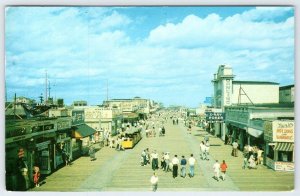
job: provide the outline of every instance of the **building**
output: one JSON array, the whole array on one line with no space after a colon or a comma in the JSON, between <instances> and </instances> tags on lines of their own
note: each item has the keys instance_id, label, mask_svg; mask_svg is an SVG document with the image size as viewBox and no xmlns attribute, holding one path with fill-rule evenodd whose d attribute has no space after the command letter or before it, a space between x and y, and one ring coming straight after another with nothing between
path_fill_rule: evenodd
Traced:
<instances>
[{"instance_id":1,"label":"building","mask_svg":"<svg viewBox=\"0 0 300 196\"><path fill-rule=\"evenodd\" d=\"M264 129L263 120L267 119L271 120L286 119L294 119L294 111L293 107L288 107L282 106L278 104L269 104L260 105L246 105L242 106L242 105L229 106L225 107L225 114L226 118L225 123L227 132L226 133L227 135L231 135L233 140L238 140L239 147L242 151L246 144L253 146L257 146L264 149L263 143L264 145Z\"/></svg>"},{"instance_id":2,"label":"building","mask_svg":"<svg viewBox=\"0 0 300 196\"><path fill-rule=\"evenodd\" d=\"M294 130L293 122L294 120L294 85L279 87L279 83L274 82L256 81L234 81L234 76L231 68L224 65L220 65L217 74L214 74L214 80L212 80L214 87L214 107L211 111L207 113L207 122L209 122L209 130L213 130L215 134L223 139L227 136L238 142L240 150L243 150L245 145L256 146L264 152L264 163L275 170L294 171L294 154L293 139L286 140L277 140L275 136L276 134L283 138L288 137L293 138ZM213 111L220 108L219 112Z\"/></svg>"},{"instance_id":3,"label":"building","mask_svg":"<svg viewBox=\"0 0 300 196\"><path fill-rule=\"evenodd\" d=\"M91 106L89 107L84 109L85 115L85 123L96 130L98 132L98 136L103 139L103 131L106 130L113 135L113 136L117 134L117 129L120 128L123 120L122 114L120 109L116 108L109 108L105 107L105 108L97 106Z\"/></svg>"},{"instance_id":4,"label":"building","mask_svg":"<svg viewBox=\"0 0 300 196\"><path fill-rule=\"evenodd\" d=\"M5 150L6 154L5 158L6 166L6 180L7 190L26 190L31 187L33 176L33 166L39 166L41 174L49 174L56 170L63 163L61 154L62 148L65 148L68 153L72 153L71 144L71 139L68 134L71 127L71 117L63 117L61 118L28 119L16 120L7 120L5 126Z\"/></svg>"},{"instance_id":5,"label":"building","mask_svg":"<svg viewBox=\"0 0 300 196\"><path fill-rule=\"evenodd\" d=\"M17 97L16 99L16 103L19 103L32 104L36 103L35 100L29 98L23 97Z\"/></svg>"},{"instance_id":6,"label":"building","mask_svg":"<svg viewBox=\"0 0 300 196\"><path fill-rule=\"evenodd\" d=\"M279 104L279 83L272 82L258 81L234 81L234 77L232 68L228 66L224 65L220 65L216 74L214 74L214 78L212 81L214 88L213 107L221 109L224 114L225 110L225 107L235 105L243 105L248 104L252 105L259 104ZM224 123L220 122L219 123L215 123L210 127L214 127L215 135L219 136L223 139L225 139L226 127Z\"/></svg>"},{"instance_id":7,"label":"building","mask_svg":"<svg viewBox=\"0 0 300 196\"><path fill-rule=\"evenodd\" d=\"M120 109L122 112L124 119L124 121L129 122L137 121L141 119L147 119L150 113L151 113L155 111L160 107L153 101L148 99L144 99L139 97L136 97L132 99L113 99L105 101L104 102L103 106L104 105L109 108Z\"/></svg>"},{"instance_id":8,"label":"building","mask_svg":"<svg viewBox=\"0 0 300 196\"><path fill-rule=\"evenodd\" d=\"M282 103L294 103L295 98L294 97L294 85L289 85L287 86L283 86L279 88L279 102Z\"/></svg>"},{"instance_id":9,"label":"building","mask_svg":"<svg viewBox=\"0 0 300 196\"><path fill-rule=\"evenodd\" d=\"M72 120L71 134L72 138L72 158L74 159L86 154L87 154L89 148L94 142L95 144L95 138L97 134L97 131L92 127L85 123L85 109L81 108L80 109L80 105L78 109L78 107L74 107L68 108L68 116L71 116ZM89 106L85 106L83 107L87 107Z\"/></svg>"},{"instance_id":10,"label":"building","mask_svg":"<svg viewBox=\"0 0 300 196\"><path fill-rule=\"evenodd\" d=\"M80 100L82 101L75 101L73 102L73 106L87 106L87 101Z\"/></svg>"}]
</instances>

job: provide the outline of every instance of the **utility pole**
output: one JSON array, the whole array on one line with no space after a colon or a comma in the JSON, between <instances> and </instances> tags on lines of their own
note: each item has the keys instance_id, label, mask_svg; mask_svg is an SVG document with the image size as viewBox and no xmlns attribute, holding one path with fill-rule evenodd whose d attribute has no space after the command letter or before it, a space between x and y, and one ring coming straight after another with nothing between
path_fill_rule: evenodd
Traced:
<instances>
[{"instance_id":1,"label":"utility pole","mask_svg":"<svg viewBox=\"0 0 300 196\"><path fill-rule=\"evenodd\" d=\"M16 94L15 92L14 99L14 118L15 120L16 112Z\"/></svg>"},{"instance_id":2,"label":"utility pole","mask_svg":"<svg viewBox=\"0 0 300 196\"><path fill-rule=\"evenodd\" d=\"M48 89L49 93L49 98L51 98L50 93L51 88L50 84L50 80L49 83Z\"/></svg>"},{"instance_id":3,"label":"utility pole","mask_svg":"<svg viewBox=\"0 0 300 196\"><path fill-rule=\"evenodd\" d=\"M106 91L107 89L106 96L106 101L108 101L108 78L107 80L107 86Z\"/></svg>"},{"instance_id":4,"label":"utility pole","mask_svg":"<svg viewBox=\"0 0 300 196\"><path fill-rule=\"evenodd\" d=\"M44 99L45 103L46 105L47 103L47 93L48 89L47 84L48 83L47 80L47 71L46 69L45 78L45 101Z\"/></svg>"}]
</instances>

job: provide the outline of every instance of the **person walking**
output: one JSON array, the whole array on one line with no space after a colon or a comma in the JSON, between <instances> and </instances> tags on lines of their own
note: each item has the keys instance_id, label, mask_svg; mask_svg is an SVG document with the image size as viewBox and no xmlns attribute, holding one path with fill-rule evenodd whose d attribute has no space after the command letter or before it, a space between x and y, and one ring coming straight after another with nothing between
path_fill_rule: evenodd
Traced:
<instances>
[{"instance_id":1,"label":"person walking","mask_svg":"<svg viewBox=\"0 0 300 196\"><path fill-rule=\"evenodd\" d=\"M154 193L157 189L158 185L158 177L155 172L154 172L151 178L150 177L150 182L152 186L152 190Z\"/></svg>"},{"instance_id":2,"label":"person walking","mask_svg":"<svg viewBox=\"0 0 300 196\"><path fill-rule=\"evenodd\" d=\"M170 169L170 165L169 167L170 163L170 159L169 152L166 152L164 156L165 162L165 170L164 171L168 172Z\"/></svg>"},{"instance_id":3,"label":"person walking","mask_svg":"<svg viewBox=\"0 0 300 196\"><path fill-rule=\"evenodd\" d=\"M220 163L219 165L218 161L217 159L213 166L214 172L214 178L218 181L219 181L220 169Z\"/></svg>"},{"instance_id":4,"label":"person walking","mask_svg":"<svg viewBox=\"0 0 300 196\"><path fill-rule=\"evenodd\" d=\"M180 163L181 167L181 171L180 176L184 178L186 177L186 168L187 160L186 160L184 155L182 155L182 158Z\"/></svg>"},{"instance_id":5,"label":"person walking","mask_svg":"<svg viewBox=\"0 0 300 196\"><path fill-rule=\"evenodd\" d=\"M243 162L242 169L246 169L248 166L248 161L247 156L244 155Z\"/></svg>"},{"instance_id":6,"label":"person walking","mask_svg":"<svg viewBox=\"0 0 300 196\"><path fill-rule=\"evenodd\" d=\"M195 159L193 156L193 154L191 154L189 160L188 159L189 165L189 177L191 177L189 178L194 177L194 168L196 160Z\"/></svg>"},{"instance_id":7,"label":"person walking","mask_svg":"<svg viewBox=\"0 0 300 196\"><path fill-rule=\"evenodd\" d=\"M164 157L165 153L163 152L162 151L161 160L161 169L165 170L166 166L165 165L166 163Z\"/></svg>"},{"instance_id":8,"label":"person walking","mask_svg":"<svg viewBox=\"0 0 300 196\"><path fill-rule=\"evenodd\" d=\"M35 187L39 187L39 182L40 174L40 170L38 166L34 166L34 170L33 181L34 181Z\"/></svg>"},{"instance_id":9,"label":"person walking","mask_svg":"<svg viewBox=\"0 0 300 196\"><path fill-rule=\"evenodd\" d=\"M205 153L204 151L205 155L206 160L209 160L209 155L210 145L208 139L205 144L205 149L204 147L205 151Z\"/></svg>"},{"instance_id":10,"label":"person walking","mask_svg":"<svg viewBox=\"0 0 300 196\"><path fill-rule=\"evenodd\" d=\"M141 156L143 159L143 161L142 166L147 165L146 154L146 150L143 150L141 154Z\"/></svg>"},{"instance_id":11,"label":"person walking","mask_svg":"<svg viewBox=\"0 0 300 196\"><path fill-rule=\"evenodd\" d=\"M191 125L189 125L187 130L189 135L190 133L191 135L191 129L192 129Z\"/></svg>"},{"instance_id":12,"label":"person walking","mask_svg":"<svg viewBox=\"0 0 300 196\"><path fill-rule=\"evenodd\" d=\"M209 140L209 136L207 135L205 135L204 139L205 145Z\"/></svg>"},{"instance_id":13,"label":"person walking","mask_svg":"<svg viewBox=\"0 0 300 196\"><path fill-rule=\"evenodd\" d=\"M110 133L108 137L109 143L109 148L113 148L114 146L113 147L114 143L114 140L112 136L111 135Z\"/></svg>"},{"instance_id":14,"label":"person walking","mask_svg":"<svg viewBox=\"0 0 300 196\"><path fill-rule=\"evenodd\" d=\"M150 159L149 148L146 148L145 153L146 151L146 163L149 164L150 164Z\"/></svg>"},{"instance_id":15,"label":"person walking","mask_svg":"<svg viewBox=\"0 0 300 196\"><path fill-rule=\"evenodd\" d=\"M202 160L206 160L205 152L205 148L206 148L203 140L200 144L200 157Z\"/></svg>"},{"instance_id":16,"label":"person walking","mask_svg":"<svg viewBox=\"0 0 300 196\"><path fill-rule=\"evenodd\" d=\"M232 144L232 156L237 157L237 152L238 144L236 139Z\"/></svg>"},{"instance_id":17,"label":"person walking","mask_svg":"<svg viewBox=\"0 0 300 196\"><path fill-rule=\"evenodd\" d=\"M222 161L224 162L220 165L222 176L222 180L224 181L225 180L225 176L227 168L227 163L226 165L225 160Z\"/></svg>"},{"instance_id":18,"label":"person walking","mask_svg":"<svg viewBox=\"0 0 300 196\"><path fill-rule=\"evenodd\" d=\"M69 163L69 156L67 152L66 151L65 147L63 147L62 152L62 158L65 163L66 167L67 165L71 165Z\"/></svg>"},{"instance_id":19,"label":"person walking","mask_svg":"<svg viewBox=\"0 0 300 196\"><path fill-rule=\"evenodd\" d=\"M178 160L177 156L176 154L172 160L173 169L172 167L173 178L176 178L178 174L178 170L179 158Z\"/></svg>"},{"instance_id":20,"label":"person walking","mask_svg":"<svg viewBox=\"0 0 300 196\"><path fill-rule=\"evenodd\" d=\"M95 150L93 146L91 145L89 149L90 162L91 161L92 161L96 160L95 155Z\"/></svg>"},{"instance_id":21,"label":"person walking","mask_svg":"<svg viewBox=\"0 0 300 196\"><path fill-rule=\"evenodd\" d=\"M154 170L158 169L158 155L155 149L151 155L152 166L152 170Z\"/></svg>"}]
</instances>

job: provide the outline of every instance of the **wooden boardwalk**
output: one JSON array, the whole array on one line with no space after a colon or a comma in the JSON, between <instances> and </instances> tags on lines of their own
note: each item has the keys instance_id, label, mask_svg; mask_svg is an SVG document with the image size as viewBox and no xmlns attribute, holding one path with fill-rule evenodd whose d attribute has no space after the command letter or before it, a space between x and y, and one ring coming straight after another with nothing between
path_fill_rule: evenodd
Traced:
<instances>
[{"instance_id":1,"label":"wooden boardwalk","mask_svg":"<svg viewBox=\"0 0 300 196\"><path fill-rule=\"evenodd\" d=\"M82 157L74 161L72 166L65 166L46 178L40 187L31 189L30 191L65 191L69 192L80 191L88 192L109 191L151 191L150 178L153 173L150 165L140 166L140 155L143 149L149 148L150 152L155 149L161 155L162 152L170 152L171 159L176 153L180 159L183 154L188 159L192 152L196 158L195 177L191 178L188 177L184 178L178 177L173 180L171 172L165 172L160 169L157 172L159 179L158 191L289 191L293 190L294 184L294 173L290 172L276 172L260 164L257 170L243 170L241 166L243 161L242 156L234 157L230 156L231 146L226 145L218 138L210 135L210 161L199 160L199 144L207 133L194 126L191 134L188 134L185 127L182 124L174 125L169 122L165 125L166 131L166 136L160 137L143 138L134 148L124 151L119 151L106 147L103 148L96 153L97 161L90 161L89 157ZM220 161L226 160L228 167L228 173L225 181L217 181L212 178L213 174L212 166L216 159Z\"/></svg>"}]
</instances>

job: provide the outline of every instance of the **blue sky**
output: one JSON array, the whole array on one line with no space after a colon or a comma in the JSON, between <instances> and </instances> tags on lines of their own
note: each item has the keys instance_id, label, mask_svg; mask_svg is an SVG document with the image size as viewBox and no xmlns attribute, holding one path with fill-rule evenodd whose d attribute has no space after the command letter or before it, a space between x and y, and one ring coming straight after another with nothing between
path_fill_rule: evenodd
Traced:
<instances>
[{"instance_id":1,"label":"blue sky","mask_svg":"<svg viewBox=\"0 0 300 196\"><path fill-rule=\"evenodd\" d=\"M58 98L64 98L66 104L70 104L75 100L86 100L90 105L99 104L106 99L106 85L108 81L108 98L131 98L138 96L155 100L163 103L167 106L173 104L195 107L204 101L205 97L212 96L213 92L211 81L220 64L225 64L231 66L237 80L252 80L277 82L281 85L294 84L294 7L215 7L7 7L5 21L5 70L7 94L8 99L12 99L15 92L19 96L26 96L37 100L40 95L45 92L45 70L47 70L51 86L51 96Z\"/></svg>"}]
</instances>

